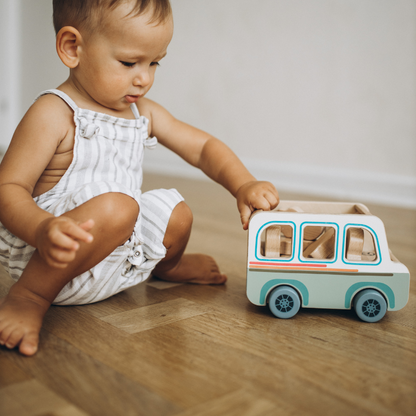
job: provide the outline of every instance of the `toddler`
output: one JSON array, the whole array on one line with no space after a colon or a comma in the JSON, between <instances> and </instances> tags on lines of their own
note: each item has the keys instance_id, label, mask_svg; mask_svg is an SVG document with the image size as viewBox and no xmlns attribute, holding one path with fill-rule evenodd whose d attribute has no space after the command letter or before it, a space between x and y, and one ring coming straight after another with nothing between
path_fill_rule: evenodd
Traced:
<instances>
[{"instance_id":1,"label":"toddler","mask_svg":"<svg viewBox=\"0 0 416 416\"><path fill-rule=\"evenodd\" d=\"M217 139L176 119L161 106L145 97L153 83L157 66L165 55L173 33L173 23L169 0L53 0L57 53L70 72L68 79L56 89L44 91L29 109L17 128L0 168L0 261L15 282L6 297L0 300L0 344L10 348L18 347L21 354L32 355L37 351L42 320L50 305L81 305L99 301L146 280L151 273L164 280L205 284L221 284L227 281L212 258L201 254L184 254L191 230L192 213L177 190L155 190L141 194L143 152L146 147L153 147L158 141L227 189L236 197L243 226L246 230L251 212L257 209L270 210L278 205L278 194L272 183L256 181L230 149Z\"/></svg>"}]
</instances>

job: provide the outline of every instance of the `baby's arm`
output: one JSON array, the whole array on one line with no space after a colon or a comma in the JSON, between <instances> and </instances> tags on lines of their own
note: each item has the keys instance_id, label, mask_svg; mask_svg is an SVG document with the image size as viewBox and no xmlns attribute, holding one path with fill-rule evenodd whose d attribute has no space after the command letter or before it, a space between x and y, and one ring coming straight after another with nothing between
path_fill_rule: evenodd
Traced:
<instances>
[{"instance_id":1,"label":"baby's arm","mask_svg":"<svg viewBox=\"0 0 416 416\"><path fill-rule=\"evenodd\" d=\"M79 225L68 218L61 217L57 218L37 206L32 197L33 191L39 178L46 168L54 155L60 143L68 132L68 127L72 121L72 113L63 101L56 97L47 95L41 98L30 108L17 128L7 152L0 166L0 220L8 230L29 244L37 248L42 257L52 266L59 267L66 267L67 263L73 259L79 246L78 240L89 242L93 238L87 231L94 225L89 221Z\"/></svg>"},{"instance_id":2,"label":"baby's arm","mask_svg":"<svg viewBox=\"0 0 416 416\"><path fill-rule=\"evenodd\" d=\"M248 229L248 222L253 211L260 209L267 211L275 208L279 201L278 193L274 186L269 182L263 181L258 181L252 176L239 159L224 143L213 137L209 136L203 145L200 156L198 167L211 178L225 187L236 198L242 224L244 229ZM195 133L201 132L197 130Z\"/></svg>"},{"instance_id":3,"label":"baby's arm","mask_svg":"<svg viewBox=\"0 0 416 416\"><path fill-rule=\"evenodd\" d=\"M155 135L162 144L179 155L190 164L201 169L208 176L225 187L237 200L237 204L244 230L248 228L248 222L252 212L257 209L268 210L274 209L279 201L278 193L271 183L258 181L252 176L239 159L225 144L208 134L176 119L162 107L149 100L144 101L146 110L150 111L152 129L151 134Z\"/></svg>"}]
</instances>

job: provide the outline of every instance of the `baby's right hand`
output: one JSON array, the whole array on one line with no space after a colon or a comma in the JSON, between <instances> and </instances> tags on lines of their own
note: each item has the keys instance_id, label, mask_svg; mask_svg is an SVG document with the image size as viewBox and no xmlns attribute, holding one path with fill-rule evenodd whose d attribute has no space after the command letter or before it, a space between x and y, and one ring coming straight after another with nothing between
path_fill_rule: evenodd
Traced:
<instances>
[{"instance_id":1,"label":"baby's right hand","mask_svg":"<svg viewBox=\"0 0 416 416\"><path fill-rule=\"evenodd\" d=\"M68 217L61 216L59 217L51 217L41 222L37 228L36 233L36 246L40 255L47 263L50 266L58 268L66 268L71 261L75 259L76 253L80 246L79 241L87 243L91 243L94 237L89 233L95 222L91 219L80 224Z\"/></svg>"}]
</instances>

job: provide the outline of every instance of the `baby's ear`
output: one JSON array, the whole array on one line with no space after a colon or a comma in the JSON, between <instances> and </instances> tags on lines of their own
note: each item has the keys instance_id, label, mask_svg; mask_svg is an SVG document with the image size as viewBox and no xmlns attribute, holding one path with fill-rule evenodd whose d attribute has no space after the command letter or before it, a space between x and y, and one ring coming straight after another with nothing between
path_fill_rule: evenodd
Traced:
<instances>
[{"instance_id":1,"label":"baby's ear","mask_svg":"<svg viewBox=\"0 0 416 416\"><path fill-rule=\"evenodd\" d=\"M79 60L79 48L81 44L82 40L82 36L78 30L71 26L66 26L61 28L56 37L56 49L59 56L62 62L69 68L74 68L78 66Z\"/></svg>"}]
</instances>

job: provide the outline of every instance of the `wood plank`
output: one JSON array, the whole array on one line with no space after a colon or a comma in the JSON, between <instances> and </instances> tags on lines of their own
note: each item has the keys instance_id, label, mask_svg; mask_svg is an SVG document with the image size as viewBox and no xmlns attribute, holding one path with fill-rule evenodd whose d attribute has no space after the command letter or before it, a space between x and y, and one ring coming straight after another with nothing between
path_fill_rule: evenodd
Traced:
<instances>
[{"instance_id":1,"label":"wood plank","mask_svg":"<svg viewBox=\"0 0 416 416\"><path fill-rule=\"evenodd\" d=\"M78 307L89 314L96 317L103 317L125 311L159 303L177 298L168 291L164 291L162 292L148 285L144 281L144 283L137 285L115 295L103 301L87 305L83 305Z\"/></svg>"},{"instance_id":2,"label":"wood plank","mask_svg":"<svg viewBox=\"0 0 416 416\"><path fill-rule=\"evenodd\" d=\"M88 414L67 401L40 383L33 379L10 385L0 389L0 414L6 416L27 416L44 415L71 416L88 416Z\"/></svg>"},{"instance_id":3,"label":"wood plank","mask_svg":"<svg viewBox=\"0 0 416 416\"><path fill-rule=\"evenodd\" d=\"M237 350L229 344L225 345L210 336L205 327L200 327L195 331L189 331L184 327L188 321L183 321L172 325L181 327L183 336L188 332L186 338L198 344L197 333L203 332L205 349L206 353L210 356L211 362L235 375L240 377L242 383L248 388L255 386L259 394L273 401L273 397L284 398L285 404L295 403L299 412L314 415L330 414L329 409L337 408L340 414L346 414L347 410L354 406L358 414L368 414L359 411L366 409L356 401L354 396L350 394L346 401L344 389L318 386L315 380L317 372L304 378L292 362L296 362L296 356L290 357L288 366L288 357L284 354L279 354L275 362L270 359L270 349L268 357L259 357L242 348ZM381 410L380 406L368 413L372 415L378 414L387 415L393 413ZM233 331L228 327L226 331L228 340L232 339L234 335ZM198 371L206 371L202 364L196 363ZM342 392L342 397L337 397L335 392ZM279 345L273 344L273 349L278 349ZM159 330L165 331L169 328L164 327ZM271 341L266 341L269 349ZM237 342L246 342L239 338ZM214 319L213 326L218 324ZM212 350L216 354L209 354ZM319 367L319 362L314 365Z\"/></svg>"},{"instance_id":4,"label":"wood plank","mask_svg":"<svg viewBox=\"0 0 416 416\"><path fill-rule=\"evenodd\" d=\"M88 414L92 416L111 416L140 415L149 416L170 415L178 412L180 408L156 394L143 385L125 377L117 371L105 365L66 342L51 334L47 331L43 331L42 335L43 341L42 346L36 356L29 358L22 356L15 351L7 352L7 358L41 383L54 393ZM26 394L32 398L33 392L28 388ZM6 354L2 350L0 354ZM112 354L117 353L114 349Z\"/></svg>"},{"instance_id":5,"label":"wood plank","mask_svg":"<svg viewBox=\"0 0 416 416\"><path fill-rule=\"evenodd\" d=\"M195 350L191 353L186 349L187 342L180 332L169 330L170 326L158 327L151 330L129 335L124 332L101 320L88 315L81 310L73 308L55 308L54 317L47 317L45 324L45 328L56 336L70 343L77 349L86 353L128 379L147 387L151 391L182 408L186 408L208 400L213 399L241 387L240 382L220 367L215 366L208 372L198 372L193 363L196 357L204 362L208 357L200 356ZM164 333L163 328L168 328L169 337L159 335Z\"/></svg>"},{"instance_id":6,"label":"wood plank","mask_svg":"<svg viewBox=\"0 0 416 416\"><path fill-rule=\"evenodd\" d=\"M19 383L24 381L28 381L32 378L28 375L17 366L6 358L6 354L0 354L0 389L11 384ZM0 351L6 352L8 350L4 347L0 347Z\"/></svg>"},{"instance_id":7,"label":"wood plank","mask_svg":"<svg viewBox=\"0 0 416 416\"><path fill-rule=\"evenodd\" d=\"M297 381L304 380L304 385L308 384L312 390L323 391L337 402L349 402L349 407L355 406L367 414L406 414L411 415L416 405L416 398L413 393L416 387L416 377L412 368L408 370L405 377L397 372L394 364L376 361L369 363L356 357L360 355L353 351L345 353L343 349L330 348L321 342L312 339L307 344L301 339L288 335L284 331L266 332L254 325L250 325L237 319L215 313L215 315L208 314L174 324L175 327L181 326L183 331L191 330L197 333L203 332L207 340L226 347L231 350L239 350L234 355L239 360L231 360L228 365L239 373L243 373L243 368L239 368L239 364L251 369L251 373L246 374L246 382L253 375L262 391L273 390L280 377L269 370L275 369L286 374L296 374ZM297 391L284 391L285 398L297 403L306 390ZM387 347L378 354L383 357L389 356L396 351L393 347L389 350ZM416 354L412 353L406 357L409 362L414 362ZM389 379L389 384L383 384L383 379ZM325 377L316 377L317 374L325 374ZM260 372L264 377L257 377ZM221 349L216 345L215 350ZM400 355L407 352L402 350ZM280 327L278 319L276 325ZM363 414L359 410L356 414ZM375 342L368 343L374 346Z\"/></svg>"},{"instance_id":8,"label":"wood plank","mask_svg":"<svg viewBox=\"0 0 416 416\"><path fill-rule=\"evenodd\" d=\"M104 321L130 334L145 331L157 327L170 324L174 322L209 312L211 310L205 306L180 298L172 300L115 314L101 318Z\"/></svg>"},{"instance_id":9,"label":"wood plank","mask_svg":"<svg viewBox=\"0 0 416 416\"><path fill-rule=\"evenodd\" d=\"M398 327L402 328L405 333L409 335L409 343L413 346L416 339L416 302L416 298L415 293L411 293L409 302L402 310L392 313L388 313L387 319L392 323L395 323ZM389 327L389 332L391 332L392 327ZM406 331L407 328L411 329L411 331ZM415 287L415 283L413 283L413 287Z\"/></svg>"},{"instance_id":10,"label":"wood plank","mask_svg":"<svg viewBox=\"0 0 416 416\"><path fill-rule=\"evenodd\" d=\"M243 318L253 311L260 311L264 314L264 308L257 308L248 301L246 294L246 269L245 262L231 268L230 271L226 270L229 278L226 284L222 286L208 286L203 288L201 293L201 288L194 285L185 285L173 288L170 291L173 295L187 299L193 302L201 303L208 306L216 311L230 314L230 316Z\"/></svg>"},{"instance_id":11,"label":"wood plank","mask_svg":"<svg viewBox=\"0 0 416 416\"><path fill-rule=\"evenodd\" d=\"M180 286L184 283L178 283L166 281L161 280L156 277L152 277L146 281L146 285L161 290L169 289L173 287Z\"/></svg>"},{"instance_id":12,"label":"wood plank","mask_svg":"<svg viewBox=\"0 0 416 416\"><path fill-rule=\"evenodd\" d=\"M283 414L286 416L299 416L295 409L290 409L282 403L282 404L278 406L273 402L263 397L259 396L257 392L253 393L244 389L242 389L237 391L226 394L217 399L212 400L193 407L183 412L178 413L176 416L256 416L269 416L273 411L279 410L279 414Z\"/></svg>"}]
</instances>

